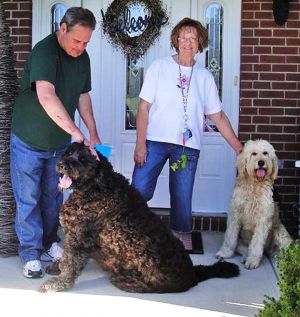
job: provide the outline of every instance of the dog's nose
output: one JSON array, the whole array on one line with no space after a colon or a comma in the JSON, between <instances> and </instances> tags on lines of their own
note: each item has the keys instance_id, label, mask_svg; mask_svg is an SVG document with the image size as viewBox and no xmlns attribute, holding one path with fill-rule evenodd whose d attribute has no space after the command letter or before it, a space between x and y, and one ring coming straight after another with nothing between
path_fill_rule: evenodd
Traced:
<instances>
[{"instance_id":1,"label":"dog's nose","mask_svg":"<svg viewBox=\"0 0 300 317\"><path fill-rule=\"evenodd\" d=\"M258 161L258 165L259 167L263 167L264 166L264 162L265 161L262 160Z\"/></svg>"}]
</instances>

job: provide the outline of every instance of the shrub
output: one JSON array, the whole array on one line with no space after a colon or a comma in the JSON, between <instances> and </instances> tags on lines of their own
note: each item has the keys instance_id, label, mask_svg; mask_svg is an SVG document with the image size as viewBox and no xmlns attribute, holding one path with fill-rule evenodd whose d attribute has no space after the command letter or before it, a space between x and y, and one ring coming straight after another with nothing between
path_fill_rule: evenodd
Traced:
<instances>
[{"instance_id":1,"label":"shrub","mask_svg":"<svg viewBox=\"0 0 300 317\"><path fill-rule=\"evenodd\" d=\"M273 298L266 296L264 302L265 306L263 311L259 312L258 317L300 317L300 240L295 240L291 245L287 247L282 249L278 257L279 282L280 296L279 300L277 301Z\"/></svg>"}]
</instances>

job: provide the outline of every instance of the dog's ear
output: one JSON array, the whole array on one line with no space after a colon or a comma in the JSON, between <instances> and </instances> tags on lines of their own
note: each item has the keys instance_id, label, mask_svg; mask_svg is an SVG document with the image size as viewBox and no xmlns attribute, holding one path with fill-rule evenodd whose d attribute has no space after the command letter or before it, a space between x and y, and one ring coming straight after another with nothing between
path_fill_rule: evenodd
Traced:
<instances>
[{"instance_id":1,"label":"dog's ear","mask_svg":"<svg viewBox=\"0 0 300 317\"><path fill-rule=\"evenodd\" d=\"M247 170L247 160L244 149L243 150L237 157L236 166L238 171L238 175L241 177L245 177L249 176Z\"/></svg>"},{"instance_id":2,"label":"dog's ear","mask_svg":"<svg viewBox=\"0 0 300 317\"><path fill-rule=\"evenodd\" d=\"M275 180L277 178L278 172L278 159L275 153L274 156L272 158L272 171L271 176L272 180Z\"/></svg>"}]
</instances>

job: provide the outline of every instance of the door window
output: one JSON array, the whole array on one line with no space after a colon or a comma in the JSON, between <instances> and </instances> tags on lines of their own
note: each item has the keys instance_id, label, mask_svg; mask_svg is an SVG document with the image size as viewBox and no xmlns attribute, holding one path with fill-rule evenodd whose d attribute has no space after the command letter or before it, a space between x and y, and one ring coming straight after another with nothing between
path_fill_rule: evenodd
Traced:
<instances>
[{"instance_id":1,"label":"door window","mask_svg":"<svg viewBox=\"0 0 300 317\"><path fill-rule=\"evenodd\" d=\"M66 5L65 5L61 3L57 3L53 5L51 9L51 31L52 33L58 31L60 26L60 22L65 13L67 9Z\"/></svg>"},{"instance_id":2,"label":"door window","mask_svg":"<svg viewBox=\"0 0 300 317\"><path fill-rule=\"evenodd\" d=\"M213 3L207 6L205 17L206 26L208 30L209 44L207 51L206 50L205 64L207 68L213 75L219 92L219 96L222 101L222 85L223 71L222 48L223 16L223 9L221 5L216 3ZM210 119L204 118L204 124L205 132L218 132L216 127Z\"/></svg>"},{"instance_id":3,"label":"door window","mask_svg":"<svg viewBox=\"0 0 300 317\"><path fill-rule=\"evenodd\" d=\"M129 57L127 60L127 70L126 93L126 99L125 122L125 126L126 130L132 130L136 129L136 117L138 106L139 98L139 94L142 86L144 73L143 61L140 59L136 61L132 61Z\"/></svg>"}]
</instances>

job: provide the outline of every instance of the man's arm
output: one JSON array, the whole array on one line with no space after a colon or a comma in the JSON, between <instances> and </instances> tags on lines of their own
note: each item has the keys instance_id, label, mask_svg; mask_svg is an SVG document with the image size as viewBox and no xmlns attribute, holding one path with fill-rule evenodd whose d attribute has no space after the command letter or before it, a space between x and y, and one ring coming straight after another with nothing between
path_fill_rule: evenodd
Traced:
<instances>
[{"instance_id":1,"label":"man's arm","mask_svg":"<svg viewBox=\"0 0 300 317\"><path fill-rule=\"evenodd\" d=\"M234 132L230 122L228 118L224 112L220 110L220 112L209 115L207 117L214 122L216 126L221 134L238 155L241 152L243 147L241 143Z\"/></svg>"},{"instance_id":2,"label":"man's arm","mask_svg":"<svg viewBox=\"0 0 300 317\"><path fill-rule=\"evenodd\" d=\"M101 141L98 134L94 117L93 112L91 99L89 93L84 93L80 95L78 109L79 112L81 117L85 124L88 129L90 137L90 145L92 151L93 149L95 144L97 144L101 143Z\"/></svg>"},{"instance_id":3,"label":"man's arm","mask_svg":"<svg viewBox=\"0 0 300 317\"><path fill-rule=\"evenodd\" d=\"M86 141L84 136L80 130L75 124L69 115L61 101L56 94L54 85L47 81L36 81L36 89L38 98L40 103L50 118L61 128L68 133L78 142Z\"/></svg>"}]
</instances>

